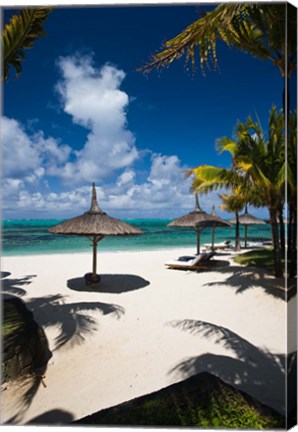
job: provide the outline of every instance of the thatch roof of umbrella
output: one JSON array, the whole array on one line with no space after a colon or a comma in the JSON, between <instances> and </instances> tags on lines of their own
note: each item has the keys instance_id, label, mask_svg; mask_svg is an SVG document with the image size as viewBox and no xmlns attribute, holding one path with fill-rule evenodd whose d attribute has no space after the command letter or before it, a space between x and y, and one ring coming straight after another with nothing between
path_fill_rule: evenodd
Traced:
<instances>
[{"instance_id":1,"label":"thatch roof of umbrella","mask_svg":"<svg viewBox=\"0 0 298 432\"><path fill-rule=\"evenodd\" d=\"M68 220L57 225L50 229L49 231L54 234L58 234L82 236L106 236L133 235L142 234L142 231L131 225L110 216L101 210L97 202L95 185L93 182L92 191L92 197L90 210L81 215Z\"/></svg>"},{"instance_id":2,"label":"thatch roof of umbrella","mask_svg":"<svg viewBox=\"0 0 298 432\"><path fill-rule=\"evenodd\" d=\"M213 204L211 215L213 218L209 220L203 221L199 225L203 228L211 227L212 229L211 249L214 250L215 234L215 228L220 227L231 227L232 225L231 223L221 218L216 214L214 205Z\"/></svg>"},{"instance_id":3,"label":"thatch roof of umbrella","mask_svg":"<svg viewBox=\"0 0 298 432\"><path fill-rule=\"evenodd\" d=\"M208 227L231 226L229 222L227 222L215 215L209 214L204 211L200 208L199 202L197 193L195 195L195 209L191 212L173 221L168 224L169 227L186 227L195 228L197 235L197 254L201 253L200 252L200 231Z\"/></svg>"},{"instance_id":4,"label":"thatch roof of umbrella","mask_svg":"<svg viewBox=\"0 0 298 432\"><path fill-rule=\"evenodd\" d=\"M189 213L174 220L168 224L168 226L179 227L189 227L194 228L199 223L205 221L210 220L211 215L207 213L201 209L199 203L198 196L196 193L195 198L195 209Z\"/></svg>"},{"instance_id":5,"label":"thatch roof of umbrella","mask_svg":"<svg viewBox=\"0 0 298 432\"><path fill-rule=\"evenodd\" d=\"M222 227L231 227L232 225L230 222L225 220L221 218L216 214L214 205L213 204L211 214L208 216L212 216L212 219L210 219L200 222L200 226L203 227L209 227L213 228Z\"/></svg>"},{"instance_id":6,"label":"thatch roof of umbrella","mask_svg":"<svg viewBox=\"0 0 298 432\"><path fill-rule=\"evenodd\" d=\"M239 218L239 223L243 225L244 225L245 231L245 249L247 246L247 233L248 225L252 225L265 224L267 223L265 221L254 216L249 213L248 214L247 206L246 204L244 214L240 215ZM234 218L229 221L232 223L236 223L236 218Z\"/></svg>"},{"instance_id":7,"label":"thatch roof of umbrella","mask_svg":"<svg viewBox=\"0 0 298 432\"><path fill-rule=\"evenodd\" d=\"M125 236L142 234L143 232L137 228L129 224L112 217L108 215L100 209L97 201L95 184L93 182L92 189L92 197L90 210L77 217L72 218L57 225L48 230L54 234L82 236L90 237L93 245L93 272L91 278L93 282L99 282L99 277L96 273L96 251L97 243L106 236L118 236L125 235Z\"/></svg>"},{"instance_id":8,"label":"thatch roof of umbrella","mask_svg":"<svg viewBox=\"0 0 298 432\"><path fill-rule=\"evenodd\" d=\"M265 221L254 216L248 213L245 213L239 216L239 223L243 225L262 224L266 224L266 222ZM234 218L229 221L232 223L236 223L236 219Z\"/></svg>"}]
</instances>

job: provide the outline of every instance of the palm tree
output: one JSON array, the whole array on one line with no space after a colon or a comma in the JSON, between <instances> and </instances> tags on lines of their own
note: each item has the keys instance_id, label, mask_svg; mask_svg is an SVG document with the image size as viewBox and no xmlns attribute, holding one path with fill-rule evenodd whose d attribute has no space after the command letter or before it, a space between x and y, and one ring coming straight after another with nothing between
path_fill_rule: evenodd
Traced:
<instances>
[{"instance_id":1,"label":"palm tree","mask_svg":"<svg viewBox=\"0 0 298 432\"><path fill-rule=\"evenodd\" d=\"M205 68L218 67L217 50L217 40L225 42L230 47L234 47L262 60L269 60L278 68L285 83L283 100L285 113L285 89L288 89L288 82L293 70L297 67L296 51L297 41L297 20L295 7L287 3L246 3L230 3L221 4L190 25L178 35L164 43L164 49L153 56L152 61L139 70L148 72L155 68L163 68L168 66L175 60L180 59L185 53L187 62L191 60L192 68L195 68L197 52L199 54L201 71L205 75ZM289 105L289 91L287 97Z\"/></svg>"},{"instance_id":2,"label":"palm tree","mask_svg":"<svg viewBox=\"0 0 298 432\"><path fill-rule=\"evenodd\" d=\"M283 113L278 111L274 106L270 111L269 126L269 133L267 141L258 123L253 122L252 119L248 119L245 128L247 135L247 139L240 142L238 154L235 158L236 164L241 167L259 192L259 196L263 205L267 206L269 211L274 251L274 255L275 273L276 277L283 277L283 272L281 260L282 251L284 255L286 251L281 249L278 221L283 228L283 221L282 212L284 196L284 189L286 178L285 145L284 132ZM284 241L282 242L283 249L285 247Z\"/></svg>"},{"instance_id":3,"label":"palm tree","mask_svg":"<svg viewBox=\"0 0 298 432\"><path fill-rule=\"evenodd\" d=\"M222 199L223 203L221 206L222 209L228 212L234 212L235 214L236 221L235 230L235 251L240 251L240 232L239 213L243 208L246 202L239 188L234 188L232 194L220 194L220 198Z\"/></svg>"},{"instance_id":4,"label":"palm tree","mask_svg":"<svg viewBox=\"0 0 298 432\"><path fill-rule=\"evenodd\" d=\"M276 161L275 167L283 167L286 157L285 151L284 128L284 117L280 111L280 114L274 106L270 112L269 125L268 152L272 154ZM280 194L278 206L278 212L277 219L279 223L280 233L280 245L282 254L285 255L286 254L285 233L285 228L283 211L285 202L286 192L283 186L280 191Z\"/></svg>"},{"instance_id":5,"label":"palm tree","mask_svg":"<svg viewBox=\"0 0 298 432\"><path fill-rule=\"evenodd\" d=\"M9 78L11 66L15 69L17 78L19 76L22 70L22 62L25 58L25 54L24 50L32 48L36 40L40 37L46 35L43 29L44 22L48 17L53 8L45 7L38 8L28 8L24 9L18 14L11 17L10 22L6 24L1 34L1 44L3 64L2 75L2 80L7 81Z\"/></svg>"},{"instance_id":6,"label":"palm tree","mask_svg":"<svg viewBox=\"0 0 298 432\"><path fill-rule=\"evenodd\" d=\"M267 141L259 124L249 117L245 123L239 122L236 129L236 140L225 137L217 140L217 148L219 152L228 151L232 157L232 166L231 170L206 165L197 167L188 172L195 175L194 184L199 179L198 189L207 191L221 187L232 188L238 188L238 195L242 195L246 202L255 206L267 206L269 210L274 249L275 277L282 277L283 273L281 261L281 249L278 228L278 218L284 195L283 190L286 178L286 165L284 156L285 148L285 143L283 131L283 114L273 107L270 113L269 124L269 133Z\"/></svg>"}]
</instances>

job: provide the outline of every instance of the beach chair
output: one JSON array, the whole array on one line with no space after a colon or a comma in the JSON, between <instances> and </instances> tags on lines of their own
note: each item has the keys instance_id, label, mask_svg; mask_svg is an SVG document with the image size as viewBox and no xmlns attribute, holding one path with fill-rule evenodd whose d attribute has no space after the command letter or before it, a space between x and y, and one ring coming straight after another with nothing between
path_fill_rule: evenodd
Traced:
<instances>
[{"instance_id":1,"label":"beach chair","mask_svg":"<svg viewBox=\"0 0 298 432\"><path fill-rule=\"evenodd\" d=\"M169 261L165 263L165 266L170 269L177 269L194 270L198 270L203 269L208 267L208 263L211 258L216 254L214 251L210 251L212 252L204 253L194 256L184 256L180 257L176 260Z\"/></svg>"},{"instance_id":2,"label":"beach chair","mask_svg":"<svg viewBox=\"0 0 298 432\"><path fill-rule=\"evenodd\" d=\"M214 250L223 250L230 247L231 240L227 240L219 243L215 243L213 246ZM206 243L205 245L204 243L204 248L207 249L212 249L212 244L210 243Z\"/></svg>"}]
</instances>

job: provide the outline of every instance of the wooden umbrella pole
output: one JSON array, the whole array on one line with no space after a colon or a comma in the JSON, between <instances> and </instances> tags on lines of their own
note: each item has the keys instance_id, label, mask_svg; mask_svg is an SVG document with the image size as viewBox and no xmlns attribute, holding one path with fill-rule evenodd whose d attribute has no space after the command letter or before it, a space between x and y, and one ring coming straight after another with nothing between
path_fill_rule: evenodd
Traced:
<instances>
[{"instance_id":1,"label":"wooden umbrella pole","mask_svg":"<svg viewBox=\"0 0 298 432\"><path fill-rule=\"evenodd\" d=\"M90 239L92 243L93 249L93 260L91 278L92 282L96 283L100 281L100 277L97 274L97 245L100 240L104 238L104 236L102 235L93 235Z\"/></svg>"},{"instance_id":2,"label":"wooden umbrella pole","mask_svg":"<svg viewBox=\"0 0 298 432\"><path fill-rule=\"evenodd\" d=\"M245 225L244 229L245 227L245 248L247 248L247 225Z\"/></svg>"}]
</instances>

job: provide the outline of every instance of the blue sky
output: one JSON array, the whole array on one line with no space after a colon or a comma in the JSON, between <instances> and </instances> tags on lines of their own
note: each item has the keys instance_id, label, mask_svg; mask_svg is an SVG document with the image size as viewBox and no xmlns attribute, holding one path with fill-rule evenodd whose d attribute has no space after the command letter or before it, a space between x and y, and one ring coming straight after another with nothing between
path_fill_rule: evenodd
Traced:
<instances>
[{"instance_id":1,"label":"blue sky","mask_svg":"<svg viewBox=\"0 0 298 432\"><path fill-rule=\"evenodd\" d=\"M272 103L281 108L283 83L279 71L269 62L261 61L218 43L219 71L206 71L206 76L186 70L184 58L165 70L144 75L137 71L161 46L164 41L176 35L197 18L199 11L211 9L214 5L193 4L186 6L162 6L72 7L56 8L46 22L45 29L48 35L38 40L33 49L27 52L21 76L16 80L13 74L4 87L2 126L3 160L3 218L62 218L76 215L88 209L90 202L90 184L96 182L100 206L111 215L124 218L145 217L177 217L194 208L194 198L189 192L190 182L184 179L183 170L202 164L229 166L230 162L228 155L216 155L215 139L225 136L232 136L237 120L245 121L248 116L257 114L265 130ZM215 192L201 198L202 207L208 212L214 204L218 213L225 217L231 216L219 210L220 200ZM266 209L252 209L253 214L267 216ZM5 20L12 10L5 10Z\"/></svg>"}]
</instances>

